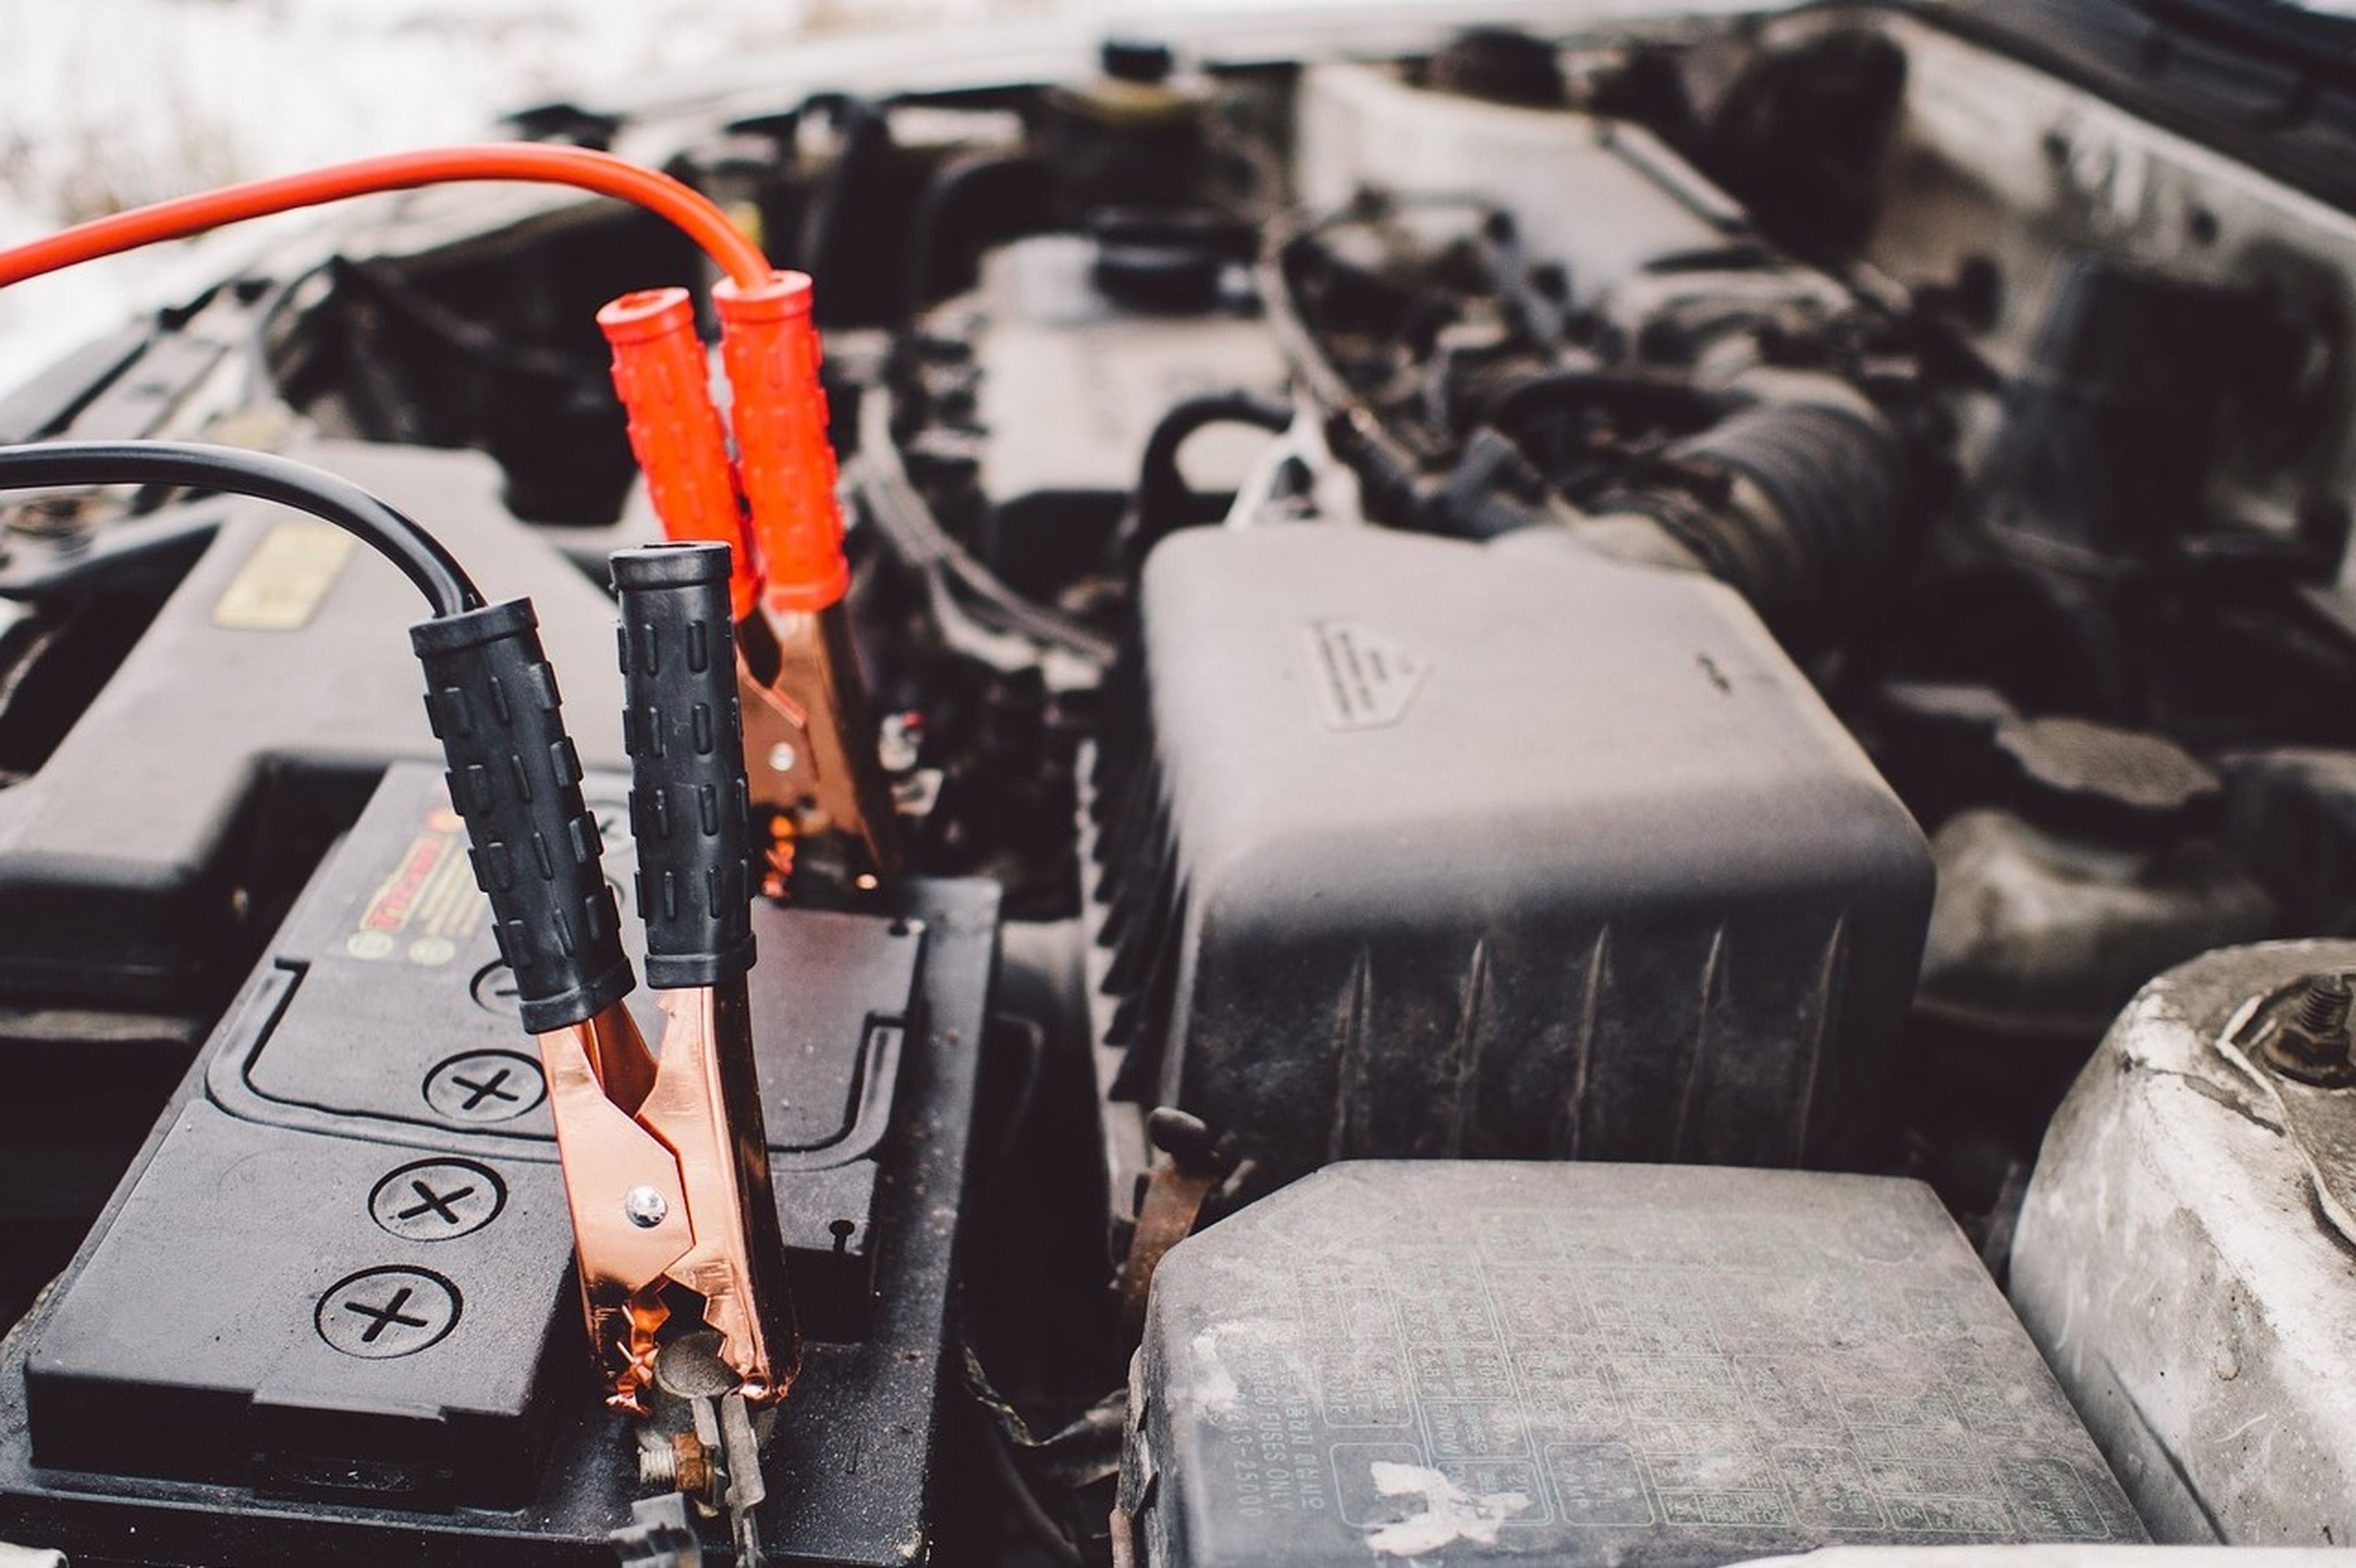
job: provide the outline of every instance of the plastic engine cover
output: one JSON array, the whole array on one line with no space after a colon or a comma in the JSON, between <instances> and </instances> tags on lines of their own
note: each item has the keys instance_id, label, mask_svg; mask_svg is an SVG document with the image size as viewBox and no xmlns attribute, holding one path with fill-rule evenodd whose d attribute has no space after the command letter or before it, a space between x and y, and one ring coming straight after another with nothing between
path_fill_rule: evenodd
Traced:
<instances>
[{"instance_id":1,"label":"plastic engine cover","mask_svg":"<svg viewBox=\"0 0 2356 1568\"><path fill-rule=\"evenodd\" d=\"M1275 1178L1348 1157L1544 1157L1769 1165L1863 1163L1888 1132L1894 1044L1919 965L1932 878L1926 846L1909 815L1750 611L1729 589L1698 577L1568 554L1537 559L1465 543L1356 528L1290 526L1175 535L1148 562L1141 602L1143 699L1119 702L1151 730L1108 737L1096 802L1109 1040L1125 1048L1120 1093L1193 1112Z\"/></svg>"},{"instance_id":2,"label":"plastic engine cover","mask_svg":"<svg viewBox=\"0 0 2356 1568\"><path fill-rule=\"evenodd\" d=\"M1886 1178L1663 1167L1434 1162L1331 1167L1177 1246L1160 1268L1133 1381L1122 1499L1148 1568L1350 1565L1387 1560L1696 1565L1830 1544L2141 1541L2135 1515L1991 1280L1926 1187Z\"/></svg>"}]
</instances>

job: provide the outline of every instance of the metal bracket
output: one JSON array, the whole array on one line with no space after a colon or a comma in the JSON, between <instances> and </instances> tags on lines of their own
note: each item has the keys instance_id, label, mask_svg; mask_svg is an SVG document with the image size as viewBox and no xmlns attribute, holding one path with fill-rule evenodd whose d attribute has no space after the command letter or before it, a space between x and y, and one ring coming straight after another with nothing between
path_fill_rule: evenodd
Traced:
<instances>
[{"instance_id":1,"label":"metal bracket","mask_svg":"<svg viewBox=\"0 0 2356 1568\"><path fill-rule=\"evenodd\" d=\"M2218 1052L2254 1085L2264 1101L2274 1107L2286 1136L2297 1152L2324 1215L2344 1238L2356 1244L2356 1091L2312 1084L2265 1065L2265 1041L2294 1020L2307 987L2302 978L2247 1004L2230 1019L2215 1042Z\"/></svg>"}]
</instances>

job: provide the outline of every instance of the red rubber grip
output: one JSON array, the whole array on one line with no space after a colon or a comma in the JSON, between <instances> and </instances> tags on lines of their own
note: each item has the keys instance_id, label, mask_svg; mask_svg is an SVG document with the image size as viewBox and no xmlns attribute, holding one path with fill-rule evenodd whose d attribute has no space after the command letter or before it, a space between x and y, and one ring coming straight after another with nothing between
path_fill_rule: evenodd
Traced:
<instances>
[{"instance_id":1,"label":"red rubber grip","mask_svg":"<svg viewBox=\"0 0 2356 1568\"><path fill-rule=\"evenodd\" d=\"M670 540L723 542L732 549L731 605L740 622L755 608L758 581L744 530L722 421L711 394L705 349L695 331L693 306L686 290L674 287L628 293L603 307L596 319L613 351L612 379L627 413L629 443L647 478L654 507Z\"/></svg>"},{"instance_id":2,"label":"red rubber grip","mask_svg":"<svg viewBox=\"0 0 2356 1568\"><path fill-rule=\"evenodd\" d=\"M713 297L723 325L723 356L730 384L741 482L761 557L767 603L780 611L805 612L823 609L840 600L849 585L849 571L842 547L842 521L835 491L836 460L827 438L827 407L819 382L820 346L811 317L811 282L804 273L780 272L758 286L742 287L732 279L714 285Z\"/></svg>"}]
</instances>

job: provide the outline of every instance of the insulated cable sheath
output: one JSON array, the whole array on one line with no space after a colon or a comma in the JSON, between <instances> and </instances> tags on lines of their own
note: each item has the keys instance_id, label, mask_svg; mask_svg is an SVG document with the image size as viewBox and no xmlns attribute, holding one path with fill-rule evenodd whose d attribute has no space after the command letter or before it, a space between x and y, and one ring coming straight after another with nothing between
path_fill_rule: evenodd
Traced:
<instances>
[{"instance_id":1,"label":"insulated cable sheath","mask_svg":"<svg viewBox=\"0 0 2356 1568\"><path fill-rule=\"evenodd\" d=\"M355 535L394 564L428 600L438 618L480 608L484 599L464 570L434 537L397 509L354 484L309 465L267 453L195 443L144 441L42 443L0 448L0 491L125 484L173 485L240 495L279 504L309 514Z\"/></svg>"},{"instance_id":2,"label":"insulated cable sheath","mask_svg":"<svg viewBox=\"0 0 2356 1568\"><path fill-rule=\"evenodd\" d=\"M392 154L231 186L132 209L74 226L37 240L0 251L0 287L88 261L168 240L186 238L226 224L359 196L465 180L562 184L632 203L675 224L744 288L764 285L772 274L767 260L715 204L680 181L608 154L584 148L519 143L475 144Z\"/></svg>"}]
</instances>

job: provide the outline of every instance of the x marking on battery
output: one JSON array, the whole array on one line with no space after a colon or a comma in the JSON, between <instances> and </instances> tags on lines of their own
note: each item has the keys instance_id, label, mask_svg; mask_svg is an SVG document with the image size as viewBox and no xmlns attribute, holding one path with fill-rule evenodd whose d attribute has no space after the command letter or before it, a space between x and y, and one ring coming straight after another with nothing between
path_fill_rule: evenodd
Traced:
<instances>
[{"instance_id":1,"label":"x marking on battery","mask_svg":"<svg viewBox=\"0 0 2356 1568\"><path fill-rule=\"evenodd\" d=\"M472 1186L462 1187L449 1193L437 1193L423 1179L413 1179L410 1185L419 1200L417 1203L398 1212L396 1218L405 1221L420 1218L430 1211L450 1224L462 1223L462 1217L453 1206L474 1195L475 1189Z\"/></svg>"},{"instance_id":2,"label":"x marking on battery","mask_svg":"<svg viewBox=\"0 0 2356 1568\"><path fill-rule=\"evenodd\" d=\"M508 1067L501 1067L485 1083L453 1074L452 1082L469 1093L463 1108L468 1111L477 1109L486 1098L515 1103L520 1097L503 1087L512 1072Z\"/></svg>"},{"instance_id":3,"label":"x marking on battery","mask_svg":"<svg viewBox=\"0 0 2356 1568\"><path fill-rule=\"evenodd\" d=\"M385 1306L379 1307L358 1302L344 1303L346 1310L372 1320L361 1335L363 1343L373 1344L388 1327L395 1323L412 1328L426 1328L428 1319L406 1315L402 1310L414 1294L413 1287L402 1286Z\"/></svg>"}]
</instances>

